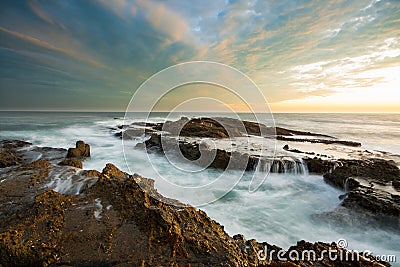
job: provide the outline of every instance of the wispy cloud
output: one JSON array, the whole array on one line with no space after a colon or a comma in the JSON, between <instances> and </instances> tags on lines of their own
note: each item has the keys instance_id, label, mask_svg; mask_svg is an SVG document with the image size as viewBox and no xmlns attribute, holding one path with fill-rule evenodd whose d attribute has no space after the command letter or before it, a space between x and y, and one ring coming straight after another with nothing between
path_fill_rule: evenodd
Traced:
<instances>
[{"instance_id":1,"label":"wispy cloud","mask_svg":"<svg viewBox=\"0 0 400 267\"><path fill-rule=\"evenodd\" d=\"M399 40L395 38L388 38L381 43L374 46L369 47L368 50L361 55L352 57L346 57L334 59L326 61L320 61L308 64L295 66L286 72L293 80L292 84L298 91L311 92L320 88L329 88L333 93L336 89L340 91L351 86L351 88L372 86L388 78L384 76L376 76L364 75L372 69L378 69L387 66L390 61L400 56Z\"/></svg>"},{"instance_id":2,"label":"wispy cloud","mask_svg":"<svg viewBox=\"0 0 400 267\"><path fill-rule=\"evenodd\" d=\"M29 7L34 14L41 19L46 22L50 24L59 26L60 28L65 29L65 26L61 23L58 22L54 20L43 11L38 5L38 1L36 0L29 0L28 3Z\"/></svg>"},{"instance_id":3,"label":"wispy cloud","mask_svg":"<svg viewBox=\"0 0 400 267\"><path fill-rule=\"evenodd\" d=\"M49 94L52 100L43 97L42 106L67 96L70 88L78 88L82 98L94 103L90 106L108 107L116 109L126 106L126 92L134 91L145 79L161 69L177 63L194 60L208 60L220 62L237 68L252 78L264 93L269 101L287 103L312 97L322 98L353 91L382 87L385 83L393 86L394 77L390 70L400 64L400 2L395 0L336 0L321 2L317 0L245 1L205 0L200 2L173 0L163 1L145 0L35 1L3 1L0 5L0 52L5 60L1 63L0 78L2 88L13 88L14 95L20 93L34 81L36 94ZM17 99L10 91L9 101L5 97L1 104L12 105L12 99ZM50 87L55 88L57 93L49 93Z\"/></svg>"},{"instance_id":4,"label":"wispy cloud","mask_svg":"<svg viewBox=\"0 0 400 267\"><path fill-rule=\"evenodd\" d=\"M78 53L72 50L56 46L52 44L34 37L17 32L9 30L0 26L0 31L2 31L6 33L19 38L32 44L32 45L36 45L50 50L59 52L74 58L78 60L83 61L93 66L102 68L106 68L107 67L93 59L88 58L84 55Z\"/></svg>"}]
</instances>

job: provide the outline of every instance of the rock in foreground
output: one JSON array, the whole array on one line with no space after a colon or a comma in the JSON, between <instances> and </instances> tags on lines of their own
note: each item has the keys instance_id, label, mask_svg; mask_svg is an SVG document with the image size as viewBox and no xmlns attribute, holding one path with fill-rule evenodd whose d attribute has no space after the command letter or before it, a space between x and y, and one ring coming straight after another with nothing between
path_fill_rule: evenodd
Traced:
<instances>
[{"instance_id":1,"label":"rock in foreground","mask_svg":"<svg viewBox=\"0 0 400 267\"><path fill-rule=\"evenodd\" d=\"M346 261L332 260L322 257L322 250L337 249L337 244L314 243L301 242L287 251L283 251L283 255L289 256L292 250L302 251L310 247L316 250L317 260L290 259L286 261L279 260L276 253L282 248L265 243L259 243L254 240L246 240L241 234L231 238L218 223L211 219L202 211L174 200L165 198L154 189L154 181L137 175L130 175L121 171L112 164L108 164L101 173L93 171L98 181L87 187L78 195L65 195L46 189L46 185L56 169L60 172L76 170L66 166L53 166L56 162L44 157L39 160L15 167L1 174L6 181L0 184L0 262L1 266L184 266L328 266L383 266L372 258L368 260L362 257L355 261ZM265 248L277 251L263 259L259 252Z\"/></svg>"}]
</instances>

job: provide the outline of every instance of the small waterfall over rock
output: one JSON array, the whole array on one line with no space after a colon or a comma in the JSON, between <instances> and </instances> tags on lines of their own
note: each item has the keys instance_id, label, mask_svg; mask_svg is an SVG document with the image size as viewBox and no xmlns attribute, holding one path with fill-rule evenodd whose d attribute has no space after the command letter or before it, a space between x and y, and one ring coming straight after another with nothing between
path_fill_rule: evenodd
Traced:
<instances>
[{"instance_id":1,"label":"small waterfall over rock","mask_svg":"<svg viewBox=\"0 0 400 267\"><path fill-rule=\"evenodd\" d=\"M255 171L261 173L271 172L272 173L281 173L297 175L308 175L308 169L306 163L301 159L297 158L285 157L281 157L283 158L267 159L260 158L256 166Z\"/></svg>"}]
</instances>

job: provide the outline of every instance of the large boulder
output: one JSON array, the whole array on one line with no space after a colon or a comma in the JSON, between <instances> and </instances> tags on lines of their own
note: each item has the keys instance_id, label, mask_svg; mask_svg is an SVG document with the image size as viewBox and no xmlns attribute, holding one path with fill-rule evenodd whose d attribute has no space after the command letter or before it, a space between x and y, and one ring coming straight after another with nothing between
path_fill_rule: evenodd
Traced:
<instances>
[{"instance_id":1,"label":"large boulder","mask_svg":"<svg viewBox=\"0 0 400 267\"><path fill-rule=\"evenodd\" d=\"M67 154L66 158L71 158L90 157L90 146L83 141L77 141L76 143L76 147L74 148L69 148Z\"/></svg>"}]
</instances>

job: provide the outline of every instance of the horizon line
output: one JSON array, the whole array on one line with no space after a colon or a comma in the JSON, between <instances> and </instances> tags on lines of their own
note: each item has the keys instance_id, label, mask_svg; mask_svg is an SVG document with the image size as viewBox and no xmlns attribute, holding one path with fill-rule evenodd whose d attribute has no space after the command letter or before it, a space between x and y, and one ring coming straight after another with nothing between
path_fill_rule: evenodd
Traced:
<instances>
[{"instance_id":1,"label":"horizon line","mask_svg":"<svg viewBox=\"0 0 400 267\"><path fill-rule=\"evenodd\" d=\"M272 114L322 114L320 113L327 114L400 114L400 111L281 111L277 112L271 111ZM101 113L99 112L108 113L125 113L128 111L120 110L72 110L50 109L46 110L46 109L40 110L42 109L11 109L9 110L0 110L0 112L43 112L66 113ZM215 111L183 111L173 112L161 110L159 111L153 111L151 112L170 113L181 113L185 112L192 113L224 113L229 114L233 112ZM127 113L148 113L148 111L130 111ZM251 112L238 111L234 113L241 114L251 114ZM260 112L261 114L266 112ZM257 111L253 113L258 113Z\"/></svg>"}]
</instances>

